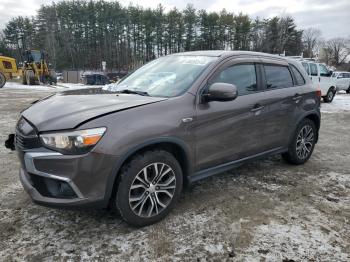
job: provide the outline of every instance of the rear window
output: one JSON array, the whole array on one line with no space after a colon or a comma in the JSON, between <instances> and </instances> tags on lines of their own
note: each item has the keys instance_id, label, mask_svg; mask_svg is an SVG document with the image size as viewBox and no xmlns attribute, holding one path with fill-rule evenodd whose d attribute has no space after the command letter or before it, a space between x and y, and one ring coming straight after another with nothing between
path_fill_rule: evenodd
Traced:
<instances>
[{"instance_id":1,"label":"rear window","mask_svg":"<svg viewBox=\"0 0 350 262\"><path fill-rule=\"evenodd\" d=\"M295 79L295 83L296 81L295 85L304 85L305 83L305 81L302 75L296 67L292 65L290 65Z\"/></svg>"},{"instance_id":2,"label":"rear window","mask_svg":"<svg viewBox=\"0 0 350 262\"><path fill-rule=\"evenodd\" d=\"M264 65L267 87L268 89L279 88L285 88L293 86L293 83L291 74L288 68L289 67L284 66L270 65Z\"/></svg>"}]
</instances>

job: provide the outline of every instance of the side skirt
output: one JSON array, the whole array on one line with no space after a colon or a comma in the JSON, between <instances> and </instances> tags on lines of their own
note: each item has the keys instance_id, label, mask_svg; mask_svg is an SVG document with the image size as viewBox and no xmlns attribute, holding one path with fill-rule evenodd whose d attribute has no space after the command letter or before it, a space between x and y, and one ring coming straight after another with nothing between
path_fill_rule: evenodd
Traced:
<instances>
[{"instance_id":1,"label":"side skirt","mask_svg":"<svg viewBox=\"0 0 350 262\"><path fill-rule=\"evenodd\" d=\"M269 156L279 154L288 151L288 149L286 148L281 147L266 151L265 151L261 153L233 161L213 167L203 170L197 172L193 175L188 177L188 180L189 184L193 183L195 182L220 173L230 170L239 166L245 163L249 162L268 157Z\"/></svg>"}]
</instances>

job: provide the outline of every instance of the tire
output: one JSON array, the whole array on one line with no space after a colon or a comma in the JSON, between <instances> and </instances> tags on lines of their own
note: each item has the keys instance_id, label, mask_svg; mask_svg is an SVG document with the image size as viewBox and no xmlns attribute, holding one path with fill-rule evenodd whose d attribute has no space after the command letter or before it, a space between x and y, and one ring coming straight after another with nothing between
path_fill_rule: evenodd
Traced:
<instances>
[{"instance_id":1,"label":"tire","mask_svg":"<svg viewBox=\"0 0 350 262\"><path fill-rule=\"evenodd\" d=\"M328 91L326 96L324 98L324 102L329 103L331 103L333 101L335 94L335 92L333 90L329 89L329 91Z\"/></svg>"},{"instance_id":2,"label":"tire","mask_svg":"<svg viewBox=\"0 0 350 262\"><path fill-rule=\"evenodd\" d=\"M173 155L166 151L160 150L152 150L136 155L126 164L122 168L118 182L115 186L115 193L112 199L112 208L117 210L123 219L129 224L138 227L149 225L157 222L164 218L172 209L176 203L181 193L183 182L183 177L182 170L178 162ZM157 176L159 180L155 183L156 179Z\"/></svg>"},{"instance_id":3,"label":"tire","mask_svg":"<svg viewBox=\"0 0 350 262\"><path fill-rule=\"evenodd\" d=\"M25 74L22 74L22 83L23 85L27 85L27 81L26 76Z\"/></svg>"},{"instance_id":4,"label":"tire","mask_svg":"<svg viewBox=\"0 0 350 262\"><path fill-rule=\"evenodd\" d=\"M349 87L346 91L346 93L348 93L349 95L350 91L350 85Z\"/></svg>"},{"instance_id":5,"label":"tire","mask_svg":"<svg viewBox=\"0 0 350 262\"><path fill-rule=\"evenodd\" d=\"M291 141L287 152L282 154L282 157L289 163L295 165L299 165L303 164L308 161L312 154L316 142L317 134L317 130L315 125L313 121L309 119L303 119L299 124ZM304 143L305 147L301 147L301 143ZM304 135L304 141L302 139Z\"/></svg>"},{"instance_id":6,"label":"tire","mask_svg":"<svg viewBox=\"0 0 350 262\"><path fill-rule=\"evenodd\" d=\"M6 83L6 78L3 73L0 72L0 88L2 88Z\"/></svg>"},{"instance_id":7,"label":"tire","mask_svg":"<svg viewBox=\"0 0 350 262\"><path fill-rule=\"evenodd\" d=\"M31 70L27 70L25 74L26 76L26 81L27 85L34 85L35 83L35 76L33 71Z\"/></svg>"}]
</instances>

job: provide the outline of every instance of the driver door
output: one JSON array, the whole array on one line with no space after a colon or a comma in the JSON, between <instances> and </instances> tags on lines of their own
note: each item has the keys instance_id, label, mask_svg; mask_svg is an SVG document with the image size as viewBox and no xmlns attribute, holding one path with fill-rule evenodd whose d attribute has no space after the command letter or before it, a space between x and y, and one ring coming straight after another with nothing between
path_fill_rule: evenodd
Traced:
<instances>
[{"instance_id":1,"label":"driver door","mask_svg":"<svg viewBox=\"0 0 350 262\"><path fill-rule=\"evenodd\" d=\"M212 84L218 82L223 82L236 85L238 92L238 97L232 101L220 101L200 102L196 108L196 119L194 123L194 133L196 141L196 171L202 170L239 159L262 152L265 147L264 142L261 136L266 121L265 110L261 102L264 96L264 92L261 92L260 84L261 80L257 64L260 60L257 58L251 58L237 59L226 63L219 68L209 80L206 88Z\"/></svg>"}]
</instances>

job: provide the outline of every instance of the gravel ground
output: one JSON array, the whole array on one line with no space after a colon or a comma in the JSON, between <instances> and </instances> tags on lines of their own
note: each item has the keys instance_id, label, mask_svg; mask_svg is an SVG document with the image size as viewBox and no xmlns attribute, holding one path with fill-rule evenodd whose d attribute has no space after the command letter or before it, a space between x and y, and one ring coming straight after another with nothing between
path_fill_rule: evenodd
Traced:
<instances>
[{"instance_id":1,"label":"gravel ground","mask_svg":"<svg viewBox=\"0 0 350 262\"><path fill-rule=\"evenodd\" d=\"M7 134L13 131L19 112L34 100L47 95L50 90L26 90L9 88L0 90L0 108L1 112L0 125L0 162L2 171L0 177L0 261L88 261L92 260L115 261L246 261L350 261L350 255L350 108L341 108L344 104L349 105L350 95L341 94L336 97L334 105L323 105L324 110L320 134L320 139L310 160L304 166L289 166L278 156L252 163L200 182L185 191L175 209L166 219L155 225L140 229L131 228L116 215L104 210L80 211L65 211L41 207L33 204L20 185L18 177L18 163L15 153L8 151L2 146Z\"/></svg>"}]
</instances>

